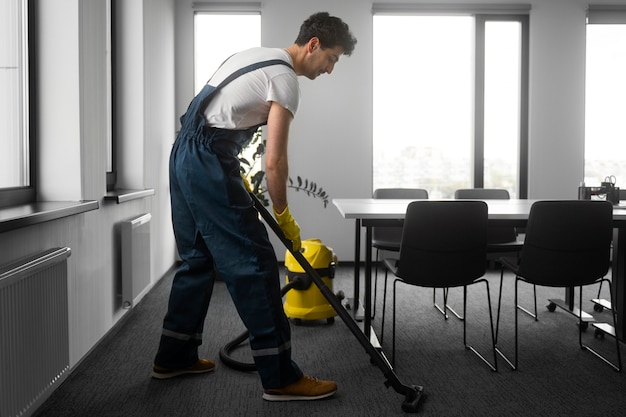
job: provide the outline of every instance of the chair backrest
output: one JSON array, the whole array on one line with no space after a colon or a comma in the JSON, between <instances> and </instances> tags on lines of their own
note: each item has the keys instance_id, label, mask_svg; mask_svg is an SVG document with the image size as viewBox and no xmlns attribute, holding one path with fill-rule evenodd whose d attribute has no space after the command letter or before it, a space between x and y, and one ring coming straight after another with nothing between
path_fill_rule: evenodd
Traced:
<instances>
[{"instance_id":1,"label":"chair backrest","mask_svg":"<svg viewBox=\"0 0 626 417\"><path fill-rule=\"evenodd\" d=\"M405 219L398 263L397 275L408 282L427 287L452 287L465 285L484 275L486 268L486 254L488 215L488 208L485 202L477 201L418 201L408 204Z\"/></svg>"},{"instance_id":2,"label":"chair backrest","mask_svg":"<svg viewBox=\"0 0 626 417\"><path fill-rule=\"evenodd\" d=\"M532 205L526 230L526 236L520 259L518 275L530 282L539 285L562 287L576 286L589 284L606 275L609 267L612 232L612 203L605 201L575 200L539 201Z\"/></svg>"},{"instance_id":3,"label":"chair backrest","mask_svg":"<svg viewBox=\"0 0 626 417\"><path fill-rule=\"evenodd\" d=\"M482 200L487 199L510 199L510 195L507 189L495 189L476 188L472 189L460 189L456 190L454 195L455 199L478 199ZM488 243L497 244L515 242L517 238L517 232L515 227L491 226L488 231Z\"/></svg>"},{"instance_id":4,"label":"chair backrest","mask_svg":"<svg viewBox=\"0 0 626 417\"><path fill-rule=\"evenodd\" d=\"M375 190L373 194L373 198L378 199L429 199L428 191L424 189L418 188L381 188Z\"/></svg>"},{"instance_id":5,"label":"chair backrest","mask_svg":"<svg viewBox=\"0 0 626 417\"><path fill-rule=\"evenodd\" d=\"M373 198L378 199L429 199L428 190L417 188L382 188L374 190ZM382 246L389 248L389 245L399 248L402 232L402 227L373 227L372 232L372 237L375 247L379 242L384 242Z\"/></svg>"},{"instance_id":6,"label":"chair backrest","mask_svg":"<svg viewBox=\"0 0 626 417\"><path fill-rule=\"evenodd\" d=\"M472 189L460 189L456 190L454 195L455 199L510 199L510 195L507 189L498 189L474 188Z\"/></svg>"}]
</instances>

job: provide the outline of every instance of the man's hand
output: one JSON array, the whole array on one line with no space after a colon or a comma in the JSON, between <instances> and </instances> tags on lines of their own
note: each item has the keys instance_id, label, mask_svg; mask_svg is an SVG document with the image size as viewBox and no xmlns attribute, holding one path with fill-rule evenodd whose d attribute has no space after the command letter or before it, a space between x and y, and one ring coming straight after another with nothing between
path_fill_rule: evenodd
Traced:
<instances>
[{"instance_id":1,"label":"man's hand","mask_svg":"<svg viewBox=\"0 0 626 417\"><path fill-rule=\"evenodd\" d=\"M301 247L300 227L291 214L288 206L281 212L283 213L278 213L274 207L273 211L278 223L286 238L292 242L292 249L295 251L299 251Z\"/></svg>"}]
</instances>

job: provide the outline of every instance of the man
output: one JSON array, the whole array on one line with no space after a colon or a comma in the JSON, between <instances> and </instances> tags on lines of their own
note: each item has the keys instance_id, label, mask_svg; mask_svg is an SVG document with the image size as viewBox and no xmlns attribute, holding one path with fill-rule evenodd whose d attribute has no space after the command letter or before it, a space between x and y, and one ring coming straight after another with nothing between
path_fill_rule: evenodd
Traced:
<instances>
[{"instance_id":1,"label":"man","mask_svg":"<svg viewBox=\"0 0 626 417\"><path fill-rule=\"evenodd\" d=\"M224 62L201 92L195 97L181 121L182 127L170 156L170 186L173 224L179 254L182 262L174 278L160 343L153 367L153 378L163 379L185 374L204 373L214 371L214 362L197 356L216 273L225 282L239 314L248 330L253 357L264 389L263 398L269 401L314 400L334 395L337 388L336 383L305 376L291 357L290 328L282 304L278 263L266 230L260 220L240 174L238 154L259 126L267 124L265 160L266 182L276 219L295 250L300 248L300 229L289 210L287 197L288 163L287 143L290 125L298 107L300 94L297 75L313 79L324 73L330 74L341 55L350 55L357 41L341 19L322 12L310 16L302 25L295 43L286 49L255 48L236 54Z\"/></svg>"}]
</instances>

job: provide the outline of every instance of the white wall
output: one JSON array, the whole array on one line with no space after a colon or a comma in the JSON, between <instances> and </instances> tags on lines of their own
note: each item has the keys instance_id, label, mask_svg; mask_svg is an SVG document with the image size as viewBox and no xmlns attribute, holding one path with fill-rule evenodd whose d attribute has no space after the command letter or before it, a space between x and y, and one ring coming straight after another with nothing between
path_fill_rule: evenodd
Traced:
<instances>
[{"instance_id":1,"label":"white wall","mask_svg":"<svg viewBox=\"0 0 626 417\"><path fill-rule=\"evenodd\" d=\"M37 106L39 120L37 124L38 134L38 145L41 156L38 162L39 172L38 181L40 198L44 200L76 200L81 198L80 153L81 149L80 136L80 105L79 86L76 82L79 78L79 39L77 35L79 28L79 5L77 1L50 1L39 4L40 15L37 22L39 29L39 64L46 70L40 71L37 89L39 98L51 97L57 103L51 106L40 100ZM63 7L58 7L58 3L63 3ZM59 48L59 43L65 47Z\"/></svg>"},{"instance_id":2,"label":"white wall","mask_svg":"<svg viewBox=\"0 0 626 417\"><path fill-rule=\"evenodd\" d=\"M144 160L136 157L144 152L145 141L135 139L145 137L146 113L145 91L147 80L147 70L144 46L146 39L145 27L147 23L144 18L144 0L127 0L116 3L116 41L115 47L119 66L117 70L115 112L118 141L120 145L116 151L117 173L117 184L120 188L133 189L140 189L144 187Z\"/></svg>"},{"instance_id":3,"label":"white wall","mask_svg":"<svg viewBox=\"0 0 626 417\"><path fill-rule=\"evenodd\" d=\"M343 57L330 76L323 76L314 81L301 79L302 95L301 107L293 125L290 143L290 167L292 175L300 175L317 182L334 198L369 197L372 191L372 126L372 27L371 2L360 0L322 0L314 2L303 0L264 0L262 12L263 46L285 47L293 42L301 22L313 12L325 10L342 18L349 24L358 41L353 57ZM576 198L576 189L583 176L585 26L586 8L589 3L618 4L624 1L588 0L531 0L530 22L529 198ZM323 209L319 201L293 193L289 196L293 214L301 225L303 238L318 237L334 248L340 260L353 260L353 221L344 221L333 206ZM177 28L177 113L181 114L190 100L192 92L187 65L191 65L192 57L187 49L179 46L190 44L191 31ZM184 14L191 20L191 0L177 1L179 25ZM501 0L493 1L457 0L450 3L521 3L517 0ZM413 0L412 3L433 3L432 0ZM398 3L392 0L380 0L379 3ZM278 253L284 250L277 244ZM408 125L408 129L420 128Z\"/></svg>"},{"instance_id":4,"label":"white wall","mask_svg":"<svg viewBox=\"0 0 626 417\"><path fill-rule=\"evenodd\" d=\"M579 183L583 179L584 163L584 101L586 1L551 0L547 2L534 1L530 21L530 96L529 159L530 163L529 178L529 198L577 198L576 190Z\"/></svg>"},{"instance_id":5,"label":"white wall","mask_svg":"<svg viewBox=\"0 0 626 417\"><path fill-rule=\"evenodd\" d=\"M0 234L0 266L51 248L69 246L72 251L68 266L69 278L70 365L75 366L128 311L122 308L119 227L121 221L148 212L152 213L151 233L151 283L155 283L176 263L176 253L170 217L167 171L169 151L176 127L173 120L174 107L174 0L127 0L120 2L132 12L128 25L137 30L126 36L128 51L138 61L120 63L123 82L130 80L133 88L127 90L125 111L133 118L125 120L119 133L122 144L135 147L121 176L123 185L156 190L153 196L120 204L103 201L106 192L106 139L105 0L48 0L36 3L38 20L38 45L37 120L39 201L96 200L100 206L98 210L14 230Z\"/></svg>"}]
</instances>

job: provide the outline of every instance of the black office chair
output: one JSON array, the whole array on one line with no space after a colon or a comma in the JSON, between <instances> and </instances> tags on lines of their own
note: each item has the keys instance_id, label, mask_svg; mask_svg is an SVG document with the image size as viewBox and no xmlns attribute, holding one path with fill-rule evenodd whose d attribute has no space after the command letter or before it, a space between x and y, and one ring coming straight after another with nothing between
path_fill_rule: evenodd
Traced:
<instances>
[{"instance_id":1,"label":"black office chair","mask_svg":"<svg viewBox=\"0 0 626 417\"><path fill-rule=\"evenodd\" d=\"M385 251L398 252L400 248L400 244L402 232L402 221L399 219L397 227L372 227L372 247L376 248L375 265L374 292L372 315L374 318L376 310L376 302L378 275L379 251ZM408 199L417 200L429 198L428 191L420 188L382 188L374 190L373 199ZM387 283L385 280L385 287Z\"/></svg>"},{"instance_id":2,"label":"black office chair","mask_svg":"<svg viewBox=\"0 0 626 417\"><path fill-rule=\"evenodd\" d=\"M524 243L524 236L520 235L515 227L511 226L490 226L488 230L487 259L491 261L499 259L502 256L509 253L515 253L518 259ZM485 200L489 199L498 200L510 200L510 195L507 189L487 188L473 188L471 189L460 189L456 190L454 195L455 199L472 199ZM534 296L534 308L533 312L520 305L516 306L524 312L537 320L536 288L533 288ZM444 291L444 305L447 300L447 293ZM433 301L435 304L435 294L433 294ZM448 307L448 310L455 311ZM440 311L442 309L436 305Z\"/></svg>"},{"instance_id":3,"label":"black office chair","mask_svg":"<svg viewBox=\"0 0 626 417\"><path fill-rule=\"evenodd\" d=\"M583 286L599 283L604 281L611 282L604 276L608 273L612 235L612 203L604 201L575 200L571 201L541 201L534 203L531 209L526 230L526 236L519 263L506 258L501 258L501 278L496 327L496 343L498 335L503 276L505 269L510 269L516 275L515 286L515 303L517 304L519 280L535 285L570 288L579 287L579 308L577 314L579 321L579 346L591 352L618 371L621 371L621 358L618 339L616 338L617 365L610 362L582 342L583 322L582 310ZM518 368L518 309L515 309L515 355L513 363L497 348L498 352L514 370ZM615 312L613 312L613 326L615 326ZM575 313L566 308L567 312Z\"/></svg>"},{"instance_id":4,"label":"black office chair","mask_svg":"<svg viewBox=\"0 0 626 417\"><path fill-rule=\"evenodd\" d=\"M493 322L489 284L483 277L486 271L485 261L487 240L488 209L486 203L478 201L417 201L409 204L406 212L400 249L398 256L382 258L386 269L385 276L390 271L395 275L393 297L392 361L395 365L396 301L396 289L399 282L411 285L430 288L442 288L463 287L463 295L464 317L466 313L467 285L484 282L486 286L491 336L491 347L494 359L492 364L466 341L466 320L463 321L463 342L465 347L473 352L493 370L497 370ZM385 288L383 307L383 316L381 334L384 335L386 292Z\"/></svg>"}]
</instances>

